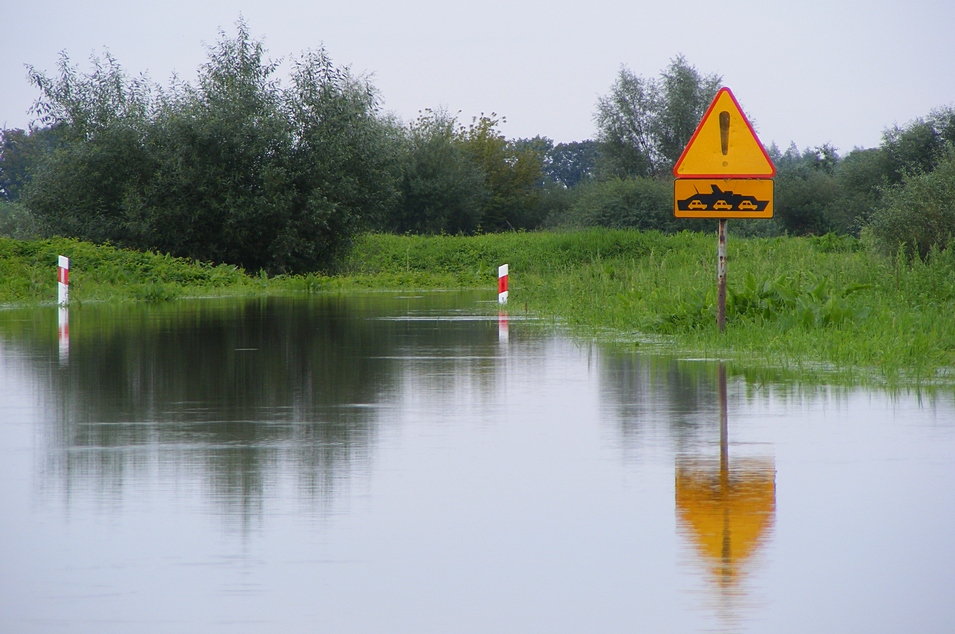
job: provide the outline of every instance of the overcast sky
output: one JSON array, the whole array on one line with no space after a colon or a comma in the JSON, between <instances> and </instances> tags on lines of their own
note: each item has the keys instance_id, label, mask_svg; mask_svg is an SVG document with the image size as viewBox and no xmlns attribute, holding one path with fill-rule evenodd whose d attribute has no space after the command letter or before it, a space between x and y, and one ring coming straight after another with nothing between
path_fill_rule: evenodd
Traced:
<instances>
[{"instance_id":1,"label":"overcast sky","mask_svg":"<svg viewBox=\"0 0 955 634\"><path fill-rule=\"evenodd\" d=\"M560 142L594 137L592 113L598 96L608 93L621 64L644 76L655 76L680 52L702 72L720 74L751 118L763 143L786 147L792 140L801 148L832 142L843 154L853 148L878 146L883 128L928 114L931 109L955 103L955 0L752 0L651 2L644 0L593 0L589 2L506 0L461 3L445 0L175 0L133 2L113 0L0 0L0 126L24 127L31 121L28 111L37 94L26 79L25 63L52 74L60 51L65 51L86 71L90 54L108 48L129 73L145 72L164 85L173 71L191 80L221 28L232 36L236 19L243 15L254 37L264 40L272 58L287 57L324 44L335 63L369 75L384 97L384 107L407 120L422 109L443 106L467 120L482 112L506 115L505 134L510 137L546 136Z\"/></svg>"}]
</instances>

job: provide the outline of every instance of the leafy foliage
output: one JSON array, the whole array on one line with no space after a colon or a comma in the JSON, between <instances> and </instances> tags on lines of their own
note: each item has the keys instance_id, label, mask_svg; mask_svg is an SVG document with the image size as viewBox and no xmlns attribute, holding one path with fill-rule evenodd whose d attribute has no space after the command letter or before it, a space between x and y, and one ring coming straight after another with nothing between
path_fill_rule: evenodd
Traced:
<instances>
[{"instance_id":1,"label":"leafy foliage","mask_svg":"<svg viewBox=\"0 0 955 634\"><path fill-rule=\"evenodd\" d=\"M389 230L424 234L451 233L472 234L480 225L487 192L483 173L465 152L456 118L443 111L427 110L408 126L401 157L402 175L399 200L385 224Z\"/></svg>"},{"instance_id":2,"label":"leafy foliage","mask_svg":"<svg viewBox=\"0 0 955 634\"><path fill-rule=\"evenodd\" d=\"M16 202L25 188L32 178L33 172L43 159L55 149L59 143L58 128L41 128L28 131L18 129L0 130L0 200Z\"/></svg>"},{"instance_id":3,"label":"leafy foliage","mask_svg":"<svg viewBox=\"0 0 955 634\"><path fill-rule=\"evenodd\" d=\"M777 167L776 190L776 221L786 232L797 235L822 234L831 231L856 235L878 216L885 217L881 209L890 203L886 195L900 188L904 188L913 176L932 172L943 162L950 146L955 139L955 109L945 108L933 111L928 117L918 119L902 127L894 126L884 132L881 146L870 149L854 149L842 158L827 144L800 152L793 144L784 154L773 146L769 151ZM918 250L923 253L929 247L923 244ZM890 250L894 248L885 243L884 247Z\"/></svg>"},{"instance_id":4,"label":"leafy foliage","mask_svg":"<svg viewBox=\"0 0 955 634\"><path fill-rule=\"evenodd\" d=\"M43 123L62 129L64 142L39 169L24 198L27 205L49 233L145 249L276 272L332 268L355 234L395 197L393 145L379 116L376 92L366 81L332 64L324 50L307 53L293 64L290 88L284 88L276 78L277 64L266 60L264 46L252 38L245 24L239 21L234 39L222 34L199 73L197 86L175 81L165 92L141 78L129 78L111 55L93 59L93 72L81 75L63 55L55 79L31 70L31 76L42 95L35 108Z\"/></svg>"},{"instance_id":5,"label":"leafy foliage","mask_svg":"<svg viewBox=\"0 0 955 634\"><path fill-rule=\"evenodd\" d=\"M502 121L494 112L489 116L474 117L471 124L460 134L464 151L483 172L487 191L481 219L481 229L485 231L498 231L536 228L543 219L539 213L540 187L543 178L542 169L543 156L533 147L521 147L507 140L497 127Z\"/></svg>"},{"instance_id":6,"label":"leafy foliage","mask_svg":"<svg viewBox=\"0 0 955 634\"><path fill-rule=\"evenodd\" d=\"M933 172L913 173L904 176L900 186L891 190L886 194L883 207L876 212L867 228L869 233L884 253L896 253L900 247L906 252L925 258L933 248L946 249L955 237L955 146L950 146Z\"/></svg>"},{"instance_id":7,"label":"leafy foliage","mask_svg":"<svg viewBox=\"0 0 955 634\"><path fill-rule=\"evenodd\" d=\"M571 188L581 184L589 182L594 179L598 152L597 143L591 139L579 142L559 143L551 146L545 154L544 171L549 180L566 188Z\"/></svg>"},{"instance_id":8,"label":"leafy foliage","mask_svg":"<svg viewBox=\"0 0 955 634\"><path fill-rule=\"evenodd\" d=\"M580 186L577 200L570 214L570 223L582 226L600 226L614 228L631 228L645 230L673 231L682 229L687 222L673 217L673 192L671 184L654 178L616 178Z\"/></svg>"},{"instance_id":9,"label":"leafy foliage","mask_svg":"<svg viewBox=\"0 0 955 634\"><path fill-rule=\"evenodd\" d=\"M21 203L0 200L0 236L18 239L32 239L38 237L36 222L32 215Z\"/></svg>"},{"instance_id":10,"label":"leafy foliage","mask_svg":"<svg viewBox=\"0 0 955 634\"><path fill-rule=\"evenodd\" d=\"M714 75L702 75L681 55L673 59L658 79L641 77L623 66L609 94L599 99L594 117L598 130L597 140L599 144L598 170L603 177L615 177L668 175L719 88L721 77Z\"/></svg>"},{"instance_id":11,"label":"leafy foliage","mask_svg":"<svg viewBox=\"0 0 955 634\"><path fill-rule=\"evenodd\" d=\"M831 216L831 209L838 197L838 183L832 175L839 158L832 145L824 145L811 150L807 149L801 155L794 145L784 154L774 157L778 172L775 181L775 217L787 232L798 235L822 235L833 229L834 220Z\"/></svg>"}]
</instances>

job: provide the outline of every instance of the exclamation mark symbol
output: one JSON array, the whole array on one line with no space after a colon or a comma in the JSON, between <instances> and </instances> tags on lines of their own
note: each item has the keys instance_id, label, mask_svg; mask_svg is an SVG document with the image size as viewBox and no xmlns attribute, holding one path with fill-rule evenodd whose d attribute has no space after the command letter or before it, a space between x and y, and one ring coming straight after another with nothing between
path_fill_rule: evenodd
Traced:
<instances>
[{"instance_id":1,"label":"exclamation mark symbol","mask_svg":"<svg viewBox=\"0 0 955 634\"><path fill-rule=\"evenodd\" d=\"M721 146L722 155L727 156L729 147L730 113L727 111L721 111L719 115ZM723 165L724 167L728 166L728 162L724 160Z\"/></svg>"}]
</instances>

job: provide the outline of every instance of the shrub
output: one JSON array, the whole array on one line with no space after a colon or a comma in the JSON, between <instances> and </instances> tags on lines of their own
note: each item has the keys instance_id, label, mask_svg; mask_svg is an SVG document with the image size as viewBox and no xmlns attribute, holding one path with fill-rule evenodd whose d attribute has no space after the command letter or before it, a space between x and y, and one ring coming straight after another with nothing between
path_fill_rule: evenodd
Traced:
<instances>
[{"instance_id":1,"label":"shrub","mask_svg":"<svg viewBox=\"0 0 955 634\"><path fill-rule=\"evenodd\" d=\"M872 241L884 252L889 254L896 253L901 246L909 253L924 258L935 247L942 250L948 246L955 235L955 146L949 146L933 172L905 175L900 186L887 192L883 200L885 205L874 214L866 230Z\"/></svg>"},{"instance_id":2,"label":"shrub","mask_svg":"<svg viewBox=\"0 0 955 634\"><path fill-rule=\"evenodd\" d=\"M671 232L686 229L701 229L700 223L693 224L673 217L673 196L672 183L658 179L637 177L639 178L617 178L579 186L578 199L568 215L569 224L584 226L599 226L613 228L630 228Z\"/></svg>"}]
</instances>

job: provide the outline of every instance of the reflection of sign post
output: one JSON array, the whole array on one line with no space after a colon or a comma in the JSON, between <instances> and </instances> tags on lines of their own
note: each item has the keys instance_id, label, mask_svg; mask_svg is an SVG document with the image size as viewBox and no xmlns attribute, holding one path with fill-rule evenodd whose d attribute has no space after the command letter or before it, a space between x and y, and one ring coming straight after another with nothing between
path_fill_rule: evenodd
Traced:
<instances>
[{"instance_id":1,"label":"reflection of sign post","mask_svg":"<svg viewBox=\"0 0 955 634\"><path fill-rule=\"evenodd\" d=\"M674 167L674 216L682 218L714 218L719 220L718 265L718 325L720 332L725 329L726 266L725 237L726 218L773 218L773 178L776 169L729 88L723 87L718 92Z\"/></svg>"},{"instance_id":2,"label":"reflection of sign post","mask_svg":"<svg viewBox=\"0 0 955 634\"><path fill-rule=\"evenodd\" d=\"M675 483L676 508L680 526L696 545L720 587L729 591L741 577L744 563L759 549L775 520L775 467L772 458L748 458L736 459L731 466L729 456L728 426L725 367L721 362L718 368L718 391L720 414L720 455L718 460L708 457L681 457L677 459Z\"/></svg>"}]
</instances>

